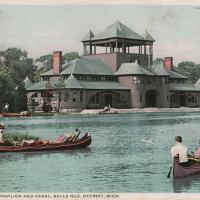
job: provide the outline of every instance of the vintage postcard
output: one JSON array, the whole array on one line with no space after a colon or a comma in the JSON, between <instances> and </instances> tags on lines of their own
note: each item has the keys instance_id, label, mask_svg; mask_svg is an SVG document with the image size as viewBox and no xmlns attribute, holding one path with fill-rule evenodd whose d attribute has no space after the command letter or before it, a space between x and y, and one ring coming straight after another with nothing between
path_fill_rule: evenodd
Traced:
<instances>
[{"instance_id":1,"label":"vintage postcard","mask_svg":"<svg viewBox=\"0 0 200 200\"><path fill-rule=\"evenodd\" d=\"M167 3L163 1L73 1L24 1L0 1L0 162L0 199L15 199L19 200L32 199L94 199L119 200L146 199L199 199L200 185L200 64L200 22L200 2L196 1L171 1Z\"/></svg>"}]
</instances>

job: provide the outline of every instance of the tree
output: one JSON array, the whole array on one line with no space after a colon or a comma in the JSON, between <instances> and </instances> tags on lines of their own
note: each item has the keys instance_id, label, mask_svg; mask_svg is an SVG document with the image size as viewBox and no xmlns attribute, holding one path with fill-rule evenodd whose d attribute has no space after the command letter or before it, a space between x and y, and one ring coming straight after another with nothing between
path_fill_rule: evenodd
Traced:
<instances>
[{"instance_id":1,"label":"tree","mask_svg":"<svg viewBox=\"0 0 200 200\"><path fill-rule=\"evenodd\" d=\"M7 102L9 105L9 111L13 111L14 99L14 84L9 74L7 69L1 66L0 69L0 100L0 113Z\"/></svg>"},{"instance_id":2,"label":"tree","mask_svg":"<svg viewBox=\"0 0 200 200\"><path fill-rule=\"evenodd\" d=\"M4 58L4 64L9 71L11 78L14 81L15 85L19 85L25 78L27 75L32 79L33 74L36 69L34 65L33 64L33 60L32 58L28 58L28 54L25 50L21 50L20 48L13 47L15 48L9 48L5 51L2 54Z\"/></svg>"},{"instance_id":3,"label":"tree","mask_svg":"<svg viewBox=\"0 0 200 200\"><path fill-rule=\"evenodd\" d=\"M200 64L197 64L191 61L184 61L180 63L179 63L177 67L178 72L179 72L185 75L186 76L194 83L200 78Z\"/></svg>"},{"instance_id":4,"label":"tree","mask_svg":"<svg viewBox=\"0 0 200 200\"><path fill-rule=\"evenodd\" d=\"M26 92L25 88L24 83L21 83L17 88L16 92L15 93L15 97L14 108L15 112L17 112L26 111L27 109L27 99Z\"/></svg>"},{"instance_id":5,"label":"tree","mask_svg":"<svg viewBox=\"0 0 200 200\"><path fill-rule=\"evenodd\" d=\"M77 58L80 58L79 54L76 52L67 52L69 53L65 53L63 56L63 60L62 58L63 63L69 62Z\"/></svg>"}]
</instances>

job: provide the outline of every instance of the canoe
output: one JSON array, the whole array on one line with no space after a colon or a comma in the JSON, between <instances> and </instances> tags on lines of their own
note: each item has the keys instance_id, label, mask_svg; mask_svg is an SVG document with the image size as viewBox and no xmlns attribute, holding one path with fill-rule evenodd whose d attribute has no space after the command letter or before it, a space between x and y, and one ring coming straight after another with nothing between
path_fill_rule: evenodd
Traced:
<instances>
[{"instance_id":1,"label":"canoe","mask_svg":"<svg viewBox=\"0 0 200 200\"><path fill-rule=\"evenodd\" d=\"M2 113L2 117L27 117L31 116L31 113Z\"/></svg>"},{"instance_id":2,"label":"canoe","mask_svg":"<svg viewBox=\"0 0 200 200\"><path fill-rule=\"evenodd\" d=\"M190 176L200 174L200 159L197 159L193 157L188 157L188 165L184 166L180 164L178 158L176 158L174 159L173 170L173 176L176 180L176 178L181 178Z\"/></svg>"},{"instance_id":3,"label":"canoe","mask_svg":"<svg viewBox=\"0 0 200 200\"><path fill-rule=\"evenodd\" d=\"M71 141L64 143L58 143L40 144L41 143L37 144L38 143L34 144L35 143L28 145L29 144L24 145L8 146L0 146L0 152L22 152L45 151L62 150L67 150L84 148L90 145L92 141L92 139L90 135L89 134L85 134L81 139L75 141Z\"/></svg>"},{"instance_id":4,"label":"canoe","mask_svg":"<svg viewBox=\"0 0 200 200\"><path fill-rule=\"evenodd\" d=\"M118 111L115 109L105 110L105 109L101 111L99 111L99 114L118 114Z\"/></svg>"}]
</instances>

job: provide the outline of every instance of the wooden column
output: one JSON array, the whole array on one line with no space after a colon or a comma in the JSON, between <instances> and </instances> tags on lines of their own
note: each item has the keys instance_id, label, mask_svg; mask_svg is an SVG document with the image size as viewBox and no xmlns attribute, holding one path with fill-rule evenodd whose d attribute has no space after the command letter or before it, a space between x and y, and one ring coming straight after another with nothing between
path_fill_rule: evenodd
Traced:
<instances>
[{"instance_id":1,"label":"wooden column","mask_svg":"<svg viewBox=\"0 0 200 200\"><path fill-rule=\"evenodd\" d=\"M118 51L117 44L118 44L116 40L116 49L115 47L116 51L117 53Z\"/></svg>"},{"instance_id":2,"label":"wooden column","mask_svg":"<svg viewBox=\"0 0 200 200\"><path fill-rule=\"evenodd\" d=\"M94 46L94 54L96 54L96 43Z\"/></svg>"},{"instance_id":3,"label":"wooden column","mask_svg":"<svg viewBox=\"0 0 200 200\"><path fill-rule=\"evenodd\" d=\"M92 45L90 41L90 51L89 52L91 56L92 54Z\"/></svg>"},{"instance_id":4,"label":"wooden column","mask_svg":"<svg viewBox=\"0 0 200 200\"><path fill-rule=\"evenodd\" d=\"M146 56L146 45L144 45L144 53Z\"/></svg>"},{"instance_id":5,"label":"wooden column","mask_svg":"<svg viewBox=\"0 0 200 200\"><path fill-rule=\"evenodd\" d=\"M106 52L107 54L107 43L105 41Z\"/></svg>"}]
</instances>

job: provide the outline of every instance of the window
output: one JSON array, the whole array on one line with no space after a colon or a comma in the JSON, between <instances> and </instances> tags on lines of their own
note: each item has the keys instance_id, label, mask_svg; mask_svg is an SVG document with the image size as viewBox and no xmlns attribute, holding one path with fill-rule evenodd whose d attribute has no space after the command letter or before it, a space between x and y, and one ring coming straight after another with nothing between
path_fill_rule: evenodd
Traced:
<instances>
[{"instance_id":1,"label":"window","mask_svg":"<svg viewBox=\"0 0 200 200\"><path fill-rule=\"evenodd\" d=\"M73 102L76 102L76 98L73 98Z\"/></svg>"},{"instance_id":2,"label":"window","mask_svg":"<svg viewBox=\"0 0 200 200\"><path fill-rule=\"evenodd\" d=\"M97 76L92 76L92 80L99 81L100 81L100 76L96 75Z\"/></svg>"},{"instance_id":3,"label":"window","mask_svg":"<svg viewBox=\"0 0 200 200\"><path fill-rule=\"evenodd\" d=\"M135 75L133 78L133 82L134 84L137 83L137 77Z\"/></svg>"},{"instance_id":4,"label":"window","mask_svg":"<svg viewBox=\"0 0 200 200\"><path fill-rule=\"evenodd\" d=\"M49 77L44 76L43 79L43 81L49 81Z\"/></svg>"},{"instance_id":5,"label":"window","mask_svg":"<svg viewBox=\"0 0 200 200\"><path fill-rule=\"evenodd\" d=\"M147 78L147 84L151 84L151 77L149 75Z\"/></svg>"},{"instance_id":6,"label":"window","mask_svg":"<svg viewBox=\"0 0 200 200\"><path fill-rule=\"evenodd\" d=\"M168 84L168 77L165 77L165 84Z\"/></svg>"},{"instance_id":7,"label":"window","mask_svg":"<svg viewBox=\"0 0 200 200\"><path fill-rule=\"evenodd\" d=\"M83 100L83 91L80 91L80 102L84 101Z\"/></svg>"},{"instance_id":8,"label":"window","mask_svg":"<svg viewBox=\"0 0 200 200\"><path fill-rule=\"evenodd\" d=\"M142 104L142 95L140 95L140 101Z\"/></svg>"},{"instance_id":9,"label":"window","mask_svg":"<svg viewBox=\"0 0 200 200\"><path fill-rule=\"evenodd\" d=\"M64 94L64 102L68 102L69 100L69 95L66 91Z\"/></svg>"},{"instance_id":10,"label":"window","mask_svg":"<svg viewBox=\"0 0 200 200\"><path fill-rule=\"evenodd\" d=\"M193 96L189 94L188 97L188 102L191 103L196 103L197 101L196 97Z\"/></svg>"},{"instance_id":11,"label":"window","mask_svg":"<svg viewBox=\"0 0 200 200\"><path fill-rule=\"evenodd\" d=\"M171 95L170 98L170 103L175 103L175 95Z\"/></svg>"},{"instance_id":12,"label":"window","mask_svg":"<svg viewBox=\"0 0 200 200\"><path fill-rule=\"evenodd\" d=\"M89 104L99 104L100 100L100 94L98 93L96 94L91 96L91 98L89 100Z\"/></svg>"}]
</instances>

